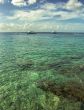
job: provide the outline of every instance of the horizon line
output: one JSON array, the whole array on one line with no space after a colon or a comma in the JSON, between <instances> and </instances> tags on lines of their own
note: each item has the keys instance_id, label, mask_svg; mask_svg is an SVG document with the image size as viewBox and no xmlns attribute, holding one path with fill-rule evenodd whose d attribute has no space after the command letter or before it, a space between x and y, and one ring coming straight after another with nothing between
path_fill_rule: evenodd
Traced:
<instances>
[{"instance_id":1,"label":"horizon line","mask_svg":"<svg viewBox=\"0 0 84 110\"><path fill-rule=\"evenodd\" d=\"M48 31L44 32L39 31L41 32L37 31L28 31L30 32L24 31L23 32L17 31L19 32L15 31L9 32L11 31L7 32L0 32L1 33L28 33L26 34L30 33L28 34L40 33L51 33L55 34L60 33L75 33L82 34L80 33L84 34L84 32L66 32L60 31L62 32L58 31L60 32L53 31L49 32Z\"/></svg>"}]
</instances>

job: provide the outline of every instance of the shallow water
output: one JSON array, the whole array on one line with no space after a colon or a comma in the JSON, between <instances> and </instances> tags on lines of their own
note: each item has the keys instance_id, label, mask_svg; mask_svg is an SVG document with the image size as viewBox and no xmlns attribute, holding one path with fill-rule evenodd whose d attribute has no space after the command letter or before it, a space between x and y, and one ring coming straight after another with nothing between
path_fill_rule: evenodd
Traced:
<instances>
[{"instance_id":1,"label":"shallow water","mask_svg":"<svg viewBox=\"0 0 84 110\"><path fill-rule=\"evenodd\" d=\"M24 35L4 34L0 34L0 110L81 110L81 105L80 101L74 101L73 99L61 98L48 91L47 92L37 87L37 82L41 80L45 80L52 81L59 84L64 84L70 82L75 82L81 84L79 85L84 85L84 35L82 34L77 35L73 34L74 35L66 34L63 35L59 34L33 34L29 35L23 34Z\"/></svg>"}]
</instances>

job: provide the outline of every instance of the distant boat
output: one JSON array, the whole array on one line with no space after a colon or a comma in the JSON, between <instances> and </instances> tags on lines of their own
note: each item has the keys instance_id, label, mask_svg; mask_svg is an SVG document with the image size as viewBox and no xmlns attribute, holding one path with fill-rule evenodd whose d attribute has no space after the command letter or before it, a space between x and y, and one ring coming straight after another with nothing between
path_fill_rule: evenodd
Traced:
<instances>
[{"instance_id":1,"label":"distant boat","mask_svg":"<svg viewBox=\"0 0 84 110\"><path fill-rule=\"evenodd\" d=\"M57 32L53 32L53 34L57 34Z\"/></svg>"},{"instance_id":2,"label":"distant boat","mask_svg":"<svg viewBox=\"0 0 84 110\"><path fill-rule=\"evenodd\" d=\"M27 32L27 34L38 34L35 32L29 31L31 32Z\"/></svg>"},{"instance_id":3,"label":"distant boat","mask_svg":"<svg viewBox=\"0 0 84 110\"><path fill-rule=\"evenodd\" d=\"M52 30L52 34L57 34L57 32L53 31Z\"/></svg>"}]
</instances>

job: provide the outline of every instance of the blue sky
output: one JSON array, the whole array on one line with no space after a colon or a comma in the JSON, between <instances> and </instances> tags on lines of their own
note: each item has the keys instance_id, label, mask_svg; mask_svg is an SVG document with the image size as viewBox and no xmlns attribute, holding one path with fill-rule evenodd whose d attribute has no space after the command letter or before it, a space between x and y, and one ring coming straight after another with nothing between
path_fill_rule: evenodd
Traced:
<instances>
[{"instance_id":1,"label":"blue sky","mask_svg":"<svg viewBox=\"0 0 84 110\"><path fill-rule=\"evenodd\" d=\"M84 32L84 0L0 0L0 31L7 32L27 31L56 31L73 32Z\"/></svg>"}]
</instances>

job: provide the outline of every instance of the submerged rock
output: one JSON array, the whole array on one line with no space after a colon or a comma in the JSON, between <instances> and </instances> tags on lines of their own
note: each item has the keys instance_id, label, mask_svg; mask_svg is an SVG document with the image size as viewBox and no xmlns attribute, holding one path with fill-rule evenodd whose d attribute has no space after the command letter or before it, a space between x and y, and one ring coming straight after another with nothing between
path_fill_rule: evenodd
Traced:
<instances>
[{"instance_id":1,"label":"submerged rock","mask_svg":"<svg viewBox=\"0 0 84 110\"><path fill-rule=\"evenodd\" d=\"M73 66L72 66L70 70L71 70L71 73L77 73L79 75L84 72L84 64L78 64Z\"/></svg>"},{"instance_id":2,"label":"submerged rock","mask_svg":"<svg viewBox=\"0 0 84 110\"><path fill-rule=\"evenodd\" d=\"M84 71L84 63L83 65L79 65L79 68L81 72Z\"/></svg>"},{"instance_id":3,"label":"submerged rock","mask_svg":"<svg viewBox=\"0 0 84 110\"><path fill-rule=\"evenodd\" d=\"M41 80L43 81L39 81L37 84L38 87L45 91L49 91L54 94L58 96L61 96L67 98L73 99L79 101L84 102L84 86L80 85L82 84L73 83L69 83L62 85L64 84L60 85L55 83L51 81L45 80Z\"/></svg>"},{"instance_id":4,"label":"submerged rock","mask_svg":"<svg viewBox=\"0 0 84 110\"><path fill-rule=\"evenodd\" d=\"M18 69L19 68L22 70L27 70L32 68L34 64L32 61L27 61L29 62L20 63L22 64L16 64L18 65Z\"/></svg>"},{"instance_id":5,"label":"submerged rock","mask_svg":"<svg viewBox=\"0 0 84 110\"><path fill-rule=\"evenodd\" d=\"M72 59L75 60L79 59L77 60L84 58L84 55L80 54L82 55L77 55L69 57Z\"/></svg>"},{"instance_id":6,"label":"submerged rock","mask_svg":"<svg viewBox=\"0 0 84 110\"><path fill-rule=\"evenodd\" d=\"M58 70L56 69L63 68L61 67L67 64L70 64L71 63L70 60L66 59L64 59L58 62L54 62L49 64L47 64L48 68Z\"/></svg>"}]
</instances>

